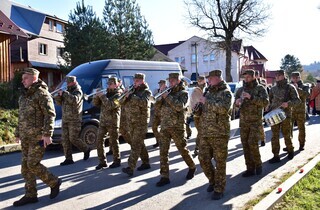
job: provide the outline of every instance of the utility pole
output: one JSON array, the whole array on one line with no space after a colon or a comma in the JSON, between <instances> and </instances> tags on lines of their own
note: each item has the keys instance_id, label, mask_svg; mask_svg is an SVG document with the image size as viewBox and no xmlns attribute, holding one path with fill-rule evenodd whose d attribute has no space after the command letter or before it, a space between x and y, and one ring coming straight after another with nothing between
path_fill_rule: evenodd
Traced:
<instances>
[{"instance_id":1,"label":"utility pole","mask_svg":"<svg viewBox=\"0 0 320 210\"><path fill-rule=\"evenodd\" d=\"M196 42L190 46L194 47L195 53L195 59L196 67L195 65L196 69L196 81L198 78L198 57L197 48L198 44Z\"/></svg>"}]
</instances>

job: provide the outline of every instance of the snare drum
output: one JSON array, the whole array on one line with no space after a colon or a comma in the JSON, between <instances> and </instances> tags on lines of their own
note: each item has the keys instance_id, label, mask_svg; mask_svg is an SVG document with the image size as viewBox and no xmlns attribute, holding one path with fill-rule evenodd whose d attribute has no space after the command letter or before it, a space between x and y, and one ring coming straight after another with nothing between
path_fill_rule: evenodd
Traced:
<instances>
[{"instance_id":1,"label":"snare drum","mask_svg":"<svg viewBox=\"0 0 320 210\"><path fill-rule=\"evenodd\" d=\"M286 117L285 113L282 109L278 108L278 109L273 110L265 115L264 117L265 121L268 125L268 126L272 126L278 124L282 122L286 119Z\"/></svg>"}]
</instances>

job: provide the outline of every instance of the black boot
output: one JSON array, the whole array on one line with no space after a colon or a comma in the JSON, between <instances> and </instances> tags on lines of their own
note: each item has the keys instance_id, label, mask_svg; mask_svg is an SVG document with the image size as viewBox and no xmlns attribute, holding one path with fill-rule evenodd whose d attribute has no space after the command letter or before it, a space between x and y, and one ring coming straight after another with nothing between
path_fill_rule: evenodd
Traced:
<instances>
[{"instance_id":1,"label":"black boot","mask_svg":"<svg viewBox=\"0 0 320 210\"><path fill-rule=\"evenodd\" d=\"M242 177L247 177L254 176L255 175L255 171L251 170L246 170L242 175Z\"/></svg>"},{"instance_id":2,"label":"black boot","mask_svg":"<svg viewBox=\"0 0 320 210\"><path fill-rule=\"evenodd\" d=\"M223 197L223 193L222 192L218 192L214 191L214 193L212 195L212 199L215 200L219 200Z\"/></svg>"},{"instance_id":3,"label":"black boot","mask_svg":"<svg viewBox=\"0 0 320 210\"><path fill-rule=\"evenodd\" d=\"M123 172L129 175L130 177L133 176L133 170L129 167L125 167L127 168L122 168L122 172Z\"/></svg>"},{"instance_id":4,"label":"black boot","mask_svg":"<svg viewBox=\"0 0 320 210\"><path fill-rule=\"evenodd\" d=\"M278 156L274 156L273 158L269 160L270 165L271 164L278 163L280 162L280 157Z\"/></svg>"},{"instance_id":5,"label":"black boot","mask_svg":"<svg viewBox=\"0 0 320 210\"><path fill-rule=\"evenodd\" d=\"M261 146L260 144L261 147L265 146L265 141L261 141Z\"/></svg>"},{"instance_id":6,"label":"black boot","mask_svg":"<svg viewBox=\"0 0 320 210\"><path fill-rule=\"evenodd\" d=\"M170 179L169 178L161 177L160 181L156 183L157 188L158 187L161 187L170 183Z\"/></svg>"},{"instance_id":7,"label":"black boot","mask_svg":"<svg viewBox=\"0 0 320 210\"><path fill-rule=\"evenodd\" d=\"M299 151L303 151L304 149L305 144L304 146L304 144L300 144Z\"/></svg>"},{"instance_id":8,"label":"black boot","mask_svg":"<svg viewBox=\"0 0 320 210\"><path fill-rule=\"evenodd\" d=\"M193 178L195 174L196 168L192 169L189 169L189 170L186 176L186 179L189 180Z\"/></svg>"},{"instance_id":9,"label":"black boot","mask_svg":"<svg viewBox=\"0 0 320 210\"><path fill-rule=\"evenodd\" d=\"M294 152L288 152L288 159L291 160L292 160L294 156Z\"/></svg>"},{"instance_id":10,"label":"black boot","mask_svg":"<svg viewBox=\"0 0 320 210\"><path fill-rule=\"evenodd\" d=\"M58 195L60 191L60 186L62 182L62 181L59 177L58 180L57 184L53 187L51 188L50 199L52 199L58 196Z\"/></svg>"},{"instance_id":11,"label":"black boot","mask_svg":"<svg viewBox=\"0 0 320 210\"><path fill-rule=\"evenodd\" d=\"M74 164L74 162L71 158L71 160L65 159L64 161L60 163L60 166L71 165L69 164Z\"/></svg>"},{"instance_id":12,"label":"black boot","mask_svg":"<svg viewBox=\"0 0 320 210\"><path fill-rule=\"evenodd\" d=\"M148 164L142 163L141 166L138 167L137 170L140 171L146 170L151 168L150 164Z\"/></svg>"},{"instance_id":13,"label":"black boot","mask_svg":"<svg viewBox=\"0 0 320 210\"><path fill-rule=\"evenodd\" d=\"M115 161L108 167L111 168L116 168L121 166L121 162L119 161Z\"/></svg>"},{"instance_id":14,"label":"black boot","mask_svg":"<svg viewBox=\"0 0 320 210\"><path fill-rule=\"evenodd\" d=\"M19 200L14 202L13 205L14 206L22 206L30 203L34 203L38 202L38 198L36 197L28 197L24 196Z\"/></svg>"},{"instance_id":15,"label":"black boot","mask_svg":"<svg viewBox=\"0 0 320 210\"><path fill-rule=\"evenodd\" d=\"M84 156L83 160L88 160L90 156L90 150L91 152L90 147L85 153L84 151Z\"/></svg>"},{"instance_id":16,"label":"black boot","mask_svg":"<svg viewBox=\"0 0 320 210\"><path fill-rule=\"evenodd\" d=\"M97 165L95 169L98 170L103 169L101 168L106 168L107 166L107 164L105 163L99 163L98 166Z\"/></svg>"},{"instance_id":17,"label":"black boot","mask_svg":"<svg viewBox=\"0 0 320 210\"><path fill-rule=\"evenodd\" d=\"M209 184L207 188L207 192L213 192L214 188L214 185L213 184Z\"/></svg>"}]
</instances>

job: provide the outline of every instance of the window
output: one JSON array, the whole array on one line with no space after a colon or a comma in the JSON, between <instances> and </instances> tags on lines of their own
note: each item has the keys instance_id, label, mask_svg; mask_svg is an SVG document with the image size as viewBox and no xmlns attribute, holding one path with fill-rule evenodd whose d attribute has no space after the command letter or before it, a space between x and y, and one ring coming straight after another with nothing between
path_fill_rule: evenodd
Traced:
<instances>
[{"instance_id":1,"label":"window","mask_svg":"<svg viewBox=\"0 0 320 210\"><path fill-rule=\"evenodd\" d=\"M179 57L175 57L175 62L179 62L178 63L180 62L180 58Z\"/></svg>"},{"instance_id":2,"label":"window","mask_svg":"<svg viewBox=\"0 0 320 210\"><path fill-rule=\"evenodd\" d=\"M196 63L197 59L196 58L196 54L192 54L191 59L191 63Z\"/></svg>"},{"instance_id":3,"label":"window","mask_svg":"<svg viewBox=\"0 0 320 210\"><path fill-rule=\"evenodd\" d=\"M57 47L57 57L63 57L64 52L64 48L62 47Z\"/></svg>"},{"instance_id":4,"label":"window","mask_svg":"<svg viewBox=\"0 0 320 210\"><path fill-rule=\"evenodd\" d=\"M203 58L203 62L208 62L209 58L209 56L208 55L204 55Z\"/></svg>"},{"instance_id":5,"label":"window","mask_svg":"<svg viewBox=\"0 0 320 210\"><path fill-rule=\"evenodd\" d=\"M62 33L63 31L63 25L57 22L56 25L56 32Z\"/></svg>"},{"instance_id":6,"label":"window","mask_svg":"<svg viewBox=\"0 0 320 210\"><path fill-rule=\"evenodd\" d=\"M53 31L54 25L53 20L49 20L49 30L52 31Z\"/></svg>"},{"instance_id":7,"label":"window","mask_svg":"<svg viewBox=\"0 0 320 210\"><path fill-rule=\"evenodd\" d=\"M45 44L40 43L39 46L39 54L42 55L47 55L47 45Z\"/></svg>"},{"instance_id":8,"label":"window","mask_svg":"<svg viewBox=\"0 0 320 210\"><path fill-rule=\"evenodd\" d=\"M181 57L180 59L180 63L183 64L185 63L185 57Z\"/></svg>"},{"instance_id":9,"label":"window","mask_svg":"<svg viewBox=\"0 0 320 210\"><path fill-rule=\"evenodd\" d=\"M211 53L210 56L210 61L214 61L215 59L215 57L213 53Z\"/></svg>"}]
</instances>

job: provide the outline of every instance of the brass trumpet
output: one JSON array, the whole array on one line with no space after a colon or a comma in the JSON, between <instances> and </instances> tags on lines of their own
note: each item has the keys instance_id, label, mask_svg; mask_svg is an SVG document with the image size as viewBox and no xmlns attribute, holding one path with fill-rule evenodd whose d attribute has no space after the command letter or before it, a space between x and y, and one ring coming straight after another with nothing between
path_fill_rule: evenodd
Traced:
<instances>
[{"instance_id":1,"label":"brass trumpet","mask_svg":"<svg viewBox=\"0 0 320 210\"><path fill-rule=\"evenodd\" d=\"M52 95L53 98L60 90L63 91L64 91L68 88L66 86L55 90L49 93Z\"/></svg>"},{"instance_id":2,"label":"brass trumpet","mask_svg":"<svg viewBox=\"0 0 320 210\"><path fill-rule=\"evenodd\" d=\"M153 103L154 103L160 99L161 99L161 97L164 93L168 92L166 93L170 93L172 91L173 87L169 87L165 89L159 93L154 96L151 96L147 99L150 101Z\"/></svg>"},{"instance_id":3,"label":"brass trumpet","mask_svg":"<svg viewBox=\"0 0 320 210\"><path fill-rule=\"evenodd\" d=\"M83 98L86 100L89 100L89 98L97 94L102 92L106 92L107 89L103 89L101 90L100 90L96 92L89 94L90 95L84 94Z\"/></svg>"},{"instance_id":4,"label":"brass trumpet","mask_svg":"<svg viewBox=\"0 0 320 210\"><path fill-rule=\"evenodd\" d=\"M128 96L134 92L134 85L130 85L132 86L129 86L128 90L127 90L120 95L119 98L115 99L114 101L116 102L120 102L121 100L127 96Z\"/></svg>"}]
</instances>

